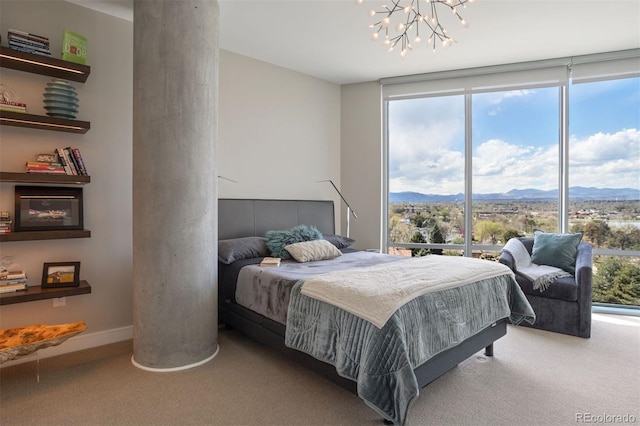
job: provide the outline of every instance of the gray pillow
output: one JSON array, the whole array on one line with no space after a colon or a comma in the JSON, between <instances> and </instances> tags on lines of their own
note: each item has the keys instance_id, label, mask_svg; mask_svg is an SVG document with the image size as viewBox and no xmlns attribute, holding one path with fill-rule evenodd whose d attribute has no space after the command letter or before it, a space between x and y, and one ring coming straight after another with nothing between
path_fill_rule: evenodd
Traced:
<instances>
[{"instance_id":1,"label":"gray pillow","mask_svg":"<svg viewBox=\"0 0 640 426\"><path fill-rule=\"evenodd\" d=\"M343 236L335 234L323 234L323 238L331 243L339 249L347 248L351 246L355 241L355 240L348 237Z\"/></svg>"},{"instance_id":2,"label":"gray pillow","mask_svg":"<svg viewBox=\"0 0 640 426\"><path fill-rule=\"evenodd\" d=\"M232 263L238 260L253 258L264 257L270 255L266 245L267 238L255 236L257 237L245 237L223 240L218 240L218 258L219 262L226 264Z\"/></svg>"}]
</instances>

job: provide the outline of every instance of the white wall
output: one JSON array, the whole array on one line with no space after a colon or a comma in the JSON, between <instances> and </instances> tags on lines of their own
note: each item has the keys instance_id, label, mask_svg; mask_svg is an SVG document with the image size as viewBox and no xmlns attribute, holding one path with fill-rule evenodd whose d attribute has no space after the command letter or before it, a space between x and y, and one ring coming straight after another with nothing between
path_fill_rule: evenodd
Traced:
<instances>
[{"instance_id":1,"label":"white wall","mask_svg":"<svg viewBox=\"0 0 640 426\"><path fill-rule=\"evenodd\" d=\"M351 235L356 241L354 247L361 249L381 249L382 199L382 116L381 85L377 82L342 85L341 144L341 169L342 191L353 209L358 214L358 219L350 218ZM342 216L346 217L346 211L343 206Z\"/></svg>"},{"instance_id":2,"label":"white wall","mask_svg":"<svg viewBox=\"0 0 640 426\"><path fill-rule=\"evenodd\" d=\"M91 74L85 84L76 84L81 105L78 119L92 122L88 134L80 135L0 126L0 171L23 171L25 161L33 159L36 153L47 152L58 146L78 146L89 168L91 183L84 186L85 227L93 232L90 239L14 242L1 244L0 253L14 255L26 270L31 286L40 284L43 262L81 261L81 277L92 285L92 294L66 298L66 307L52 308L52 300L6 305L0 307L0 329L37 323L87 322L85 346L106 343L105 339L130 337L132 320L132 187L132 102L133 26L130 22L62 1L1 2L0 7L0 29L5 47L7 28L15 28L47 36L51 39L52 52L59 53L62 31L65 27L88 37ZM222 50L220 58L219 174L234 179L237 183L219 180L219 195L226 198L331 199L335 201L338 222L339 198L329 183L318 184L317 180L332 179L340 186L341 89L338 85ZM41 92L51 78L0 68L0 81L17 91L32 113L44 115ZM0 184L0 210L13 211L13 184ZM82 349L82 345L70 341L59 347L45 350L41 355L64 353L66 349Z\"/></svg>"},{"instance_id":3,"label":"white wall","mask_svg":"<svg viewBox=\"0 0 640 426\"><path fill-rule=\"evenodd\" d=\"M329 183L318 184L319 180L332 179L340 186L340 86L293 71L230 52L222 50L220 56L220 106L219 129L219 174L237 181L233 184L223 179L219 181L219 198L331 199L335 200L337 211L339 198Z\"/></svg>"}]
</instances>

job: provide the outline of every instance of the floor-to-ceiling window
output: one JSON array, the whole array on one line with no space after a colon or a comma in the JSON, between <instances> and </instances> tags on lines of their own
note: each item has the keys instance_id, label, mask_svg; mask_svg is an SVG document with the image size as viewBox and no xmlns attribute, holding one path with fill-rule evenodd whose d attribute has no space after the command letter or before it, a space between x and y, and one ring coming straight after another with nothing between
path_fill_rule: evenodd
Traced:
<instances>
[{"instance_id":1,"label":"floor-to-ceiling window","mask_svg":"<svg viewBox=\"0 0 640 426\"><path fill-rule=\"evenodd\" d=\"M506 238L513 235L532 235L534 228L554 233L560 230L558 208L559 150L560 142L559 125L561 117L559 108L561 91L558 87L500 91L472 95L472 149L473 160L472 177L473 199L472 203L473 225L472 240L474 244L494 246L504 244Z\"/></svg>"},{"instance_id":2,"label":"floor-to-ceiling window","mask_svg":"<svg viewBox=\"0 0 640 426\"><path fill-rule=\"evenodd\" d=\"M555 232L583 231L585 240L594 246L594 302L640 306L640 66L637 53L621 52L622 59L596 56L572 58L478 70L476 75L472 70L414 78L383 81L386 117L385 140L387 188L387 247L390 252L413 256L431 253L495 258L503 244L512 236L532 235L534 229Z\"/></svg>"},{"instance_id":3,"label":"floor-to-ceiling window","mask_svg":"<svg viewBox=\"0 0 640 426\"><path fill-rule=\"evenodd\" d=\"M584 231L584 237L595 249L594 264L593 301L601 304L640 305L640 201L638 194L640 187L640 77L616 78L581 78L584 73L579 73L570 88L569 133L569 202L568 222L570 231ZM593 188L600 188L601 193L593 193Z\"/></svg>"},{"instance_id":4,"label":"floor-to-ceiling window","mask_svg":"<svg viewBox=\"0 0 640 426\"><path fill-rule=\"evenodd\" d=\"M388 111L389 138L388 175L389 197L388 240L393 243L442 243L446 241L462 243L462 236L464 228L463 212L465 184L465 107L464 96L454 95L401 100L390 103ZM414 254L427 253L422 248L414 248ZM441 238L432 238L439 231Z\"/></svg>"}]
</instances>

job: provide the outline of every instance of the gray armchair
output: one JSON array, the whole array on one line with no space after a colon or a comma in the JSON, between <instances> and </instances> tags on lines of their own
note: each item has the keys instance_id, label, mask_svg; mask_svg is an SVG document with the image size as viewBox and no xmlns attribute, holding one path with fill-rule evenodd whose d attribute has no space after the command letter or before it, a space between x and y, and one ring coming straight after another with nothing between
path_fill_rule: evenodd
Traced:
<instances>
[{"instance_id":1,"label":"gray armchair","mask_svg":"<svg viewBox=\"0 0 640 426\"><path fill-rule=\"evenodd\" d=\"M536 314L536 320L534 324L530 325L523 322L525 326L586 338L590 338L591 326L592 288L592 246L582 241L578 247L575 272L575 276L558 279L543 292L533 289L533 282L515 271L516 279ZM508 252L502 252L499 258L499 262L514 270L514 263L513 258ZM534 239L533 237L521 237L520 239L531 255Z\"/></svg>"}]
</instances>

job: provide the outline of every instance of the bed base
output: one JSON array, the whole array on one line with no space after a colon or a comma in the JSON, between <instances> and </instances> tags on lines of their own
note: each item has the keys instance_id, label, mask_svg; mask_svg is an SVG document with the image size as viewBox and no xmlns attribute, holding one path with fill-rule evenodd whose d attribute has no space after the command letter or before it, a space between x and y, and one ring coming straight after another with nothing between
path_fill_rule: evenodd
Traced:
<instances>
[{"instance_id":1,"label":"bed base","mask_svg":"<svg viewBox=\"0 0 640 426\"><path fill-rule=\"evenodd\" d=\"M337 373L334 366L319 360L307 354L287 347L284 342L285 326L277 323L238 305L232 304L220 304L219 309L219 321L232 328L265 345L276 349L288 358L300 363L346 389L357 394L357 386L356 382L341 376ZM438 354L414 369L420 389L424 387L449 371L460 363L483 349L486 356L493 356L493 343L506 334L507 319L501 319L478 333L465 340L456 346Z\"/></svg>"}]
</instances>

